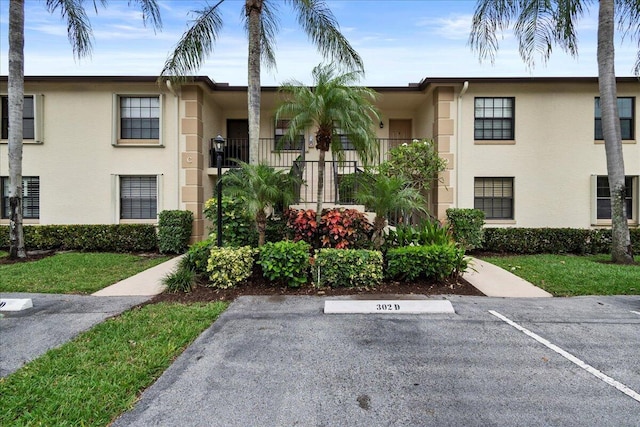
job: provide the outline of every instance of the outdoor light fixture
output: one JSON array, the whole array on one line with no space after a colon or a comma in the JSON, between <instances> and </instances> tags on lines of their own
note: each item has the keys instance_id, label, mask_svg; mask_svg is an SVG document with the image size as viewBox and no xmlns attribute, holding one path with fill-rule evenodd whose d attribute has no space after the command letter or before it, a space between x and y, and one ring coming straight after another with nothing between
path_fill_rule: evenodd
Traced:
<instances>
[{"instance_id":1,"label":"outdoor light fixture","mask_svg":"<svg viewBox=\"0 0 640 427\"><path fill-rule=\"evenodd\" d=\"M383 121L380 121L379 126L381 129L384 128L384 124Z\"/></svg>"},{"instance_id":2,"label":"outdoor light fixture","mask_svg":"<svg viewBox=\"0 0 640 427\"><path fill-rule=\"evenodd\" d=\"M217 189L217 246L222 248L222 185L221 181L222 175L222 156L226 141L219 133L216 137L211 139L212 146L214 143L217 157L217 181L216 185Z\"/></svg>"}]
</instances>

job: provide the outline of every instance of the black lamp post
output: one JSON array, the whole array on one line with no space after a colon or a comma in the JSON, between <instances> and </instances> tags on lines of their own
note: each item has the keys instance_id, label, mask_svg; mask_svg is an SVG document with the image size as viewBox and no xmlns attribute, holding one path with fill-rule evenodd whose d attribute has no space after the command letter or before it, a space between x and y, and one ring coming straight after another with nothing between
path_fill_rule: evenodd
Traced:
<instances>
[{"instance_id":1,"label":"black lamp post","mask_svg":"<svg viewBox=\"0 0 640 427\"><path fill-rule=\"evenodd\" d=\"M217 157L217 229L217 246L222 248L222 185L221 181L222 175L222 156L225 144L225 139L220 135L219 135L211 140L215 145L215 149Z\"/></svg>"}]
</instances>

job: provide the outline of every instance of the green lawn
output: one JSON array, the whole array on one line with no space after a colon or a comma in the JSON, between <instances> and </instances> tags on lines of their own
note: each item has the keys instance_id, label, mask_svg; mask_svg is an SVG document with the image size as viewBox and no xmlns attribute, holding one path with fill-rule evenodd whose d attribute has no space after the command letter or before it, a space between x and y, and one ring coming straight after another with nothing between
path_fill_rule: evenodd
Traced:
<instances>
[{"instance_id":1,"label":"green lawn","mask_svg":"<svg viewBox=\"0 0 640 427\"><path fill-rule=\"evenodd\" d=\"M34 261L0 265L0 292L68 293L79 294L89 294L108 286L167 260L168 257L150 257L131 254L103 253L85 253L69 252L55 255Z\"/></svg>"},{"instance_id":2,"label":"green lawn","mask_svg":"<svg viewBox=\"0 0 640 427\"><path fill-rule=\"evenodd\" d=\"M140 393L157 379L182 351L226 309L227 303L216 302L205 304L155 304L133 309L94 327L63 346L52 350L0 381L0 426L40 425L45 426L105 426L134 405Z\"/></svg>"},{"instance_id":3,"label":"green lawn","mask_svg":"<svg viewBox=\"0 0 640 427\"><path fill-rule=\"evenodd\" d=\"M484 260L499 266L546 290L556 296L601 295L640 295L640 265L616 265L610 263L610 255L577 256L571 255L546 255L539 255L494 257L480 257ZM640 257L636 257L636 261L640 262Z\"/></svg>"}]
</instances>

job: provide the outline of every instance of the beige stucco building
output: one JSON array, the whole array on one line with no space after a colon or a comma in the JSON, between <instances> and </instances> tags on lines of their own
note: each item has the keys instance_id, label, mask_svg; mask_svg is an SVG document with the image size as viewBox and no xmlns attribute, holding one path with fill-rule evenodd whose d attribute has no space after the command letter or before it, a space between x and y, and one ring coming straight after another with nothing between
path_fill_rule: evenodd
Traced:
<instances>
[{"instance_id":1,"label":"beige stucco building","mask_svg":"<svg viewBox=\"0 0 640 427\"><path fill-rule=\"evenodd\" d=\"M166 209L188 209L195 213L193 239L205 237L206 226L202 213L204 202L212 196L217 177L216 160L210 140L220 133L227 141L222 163L226 170L230 157L249 160L246 88L216 83L204 76L179 87L157 83L155 77L87 77L25 77L25 102L23 172L26 223L47 224L156 222L157 213ZM430 200L432 212L442 219L449 207L483 208L490 226L590 228L609 224L605 152L599 129L598 87L597 78L435 78L405 86L373 88L380 94L377 103L383 117L376 129L383 160L388 148L416 138L432 138L449 165ZM260 158L276 167L291 169L295 159L306 161L306 174L318 169L313 128L279 154L273 148L287 123L275 123L274 112L278 102L277 88L265 87L262 96ZM627 204L631 225L638 225L640 157L635 101L640 92L640 84L636 78L619 78L618 92L628 190ZM0 95L2 99L2 134L0 140L1 224L6 224L8 160L7 149L7 77L0 78ZM336 182L362 165L353 153L347 152L348 163L327 167L325 203L341 203ZM307 176L308 184L301 189L300 203L315 202L314 178Z\"/></svg>"}]
</instances>

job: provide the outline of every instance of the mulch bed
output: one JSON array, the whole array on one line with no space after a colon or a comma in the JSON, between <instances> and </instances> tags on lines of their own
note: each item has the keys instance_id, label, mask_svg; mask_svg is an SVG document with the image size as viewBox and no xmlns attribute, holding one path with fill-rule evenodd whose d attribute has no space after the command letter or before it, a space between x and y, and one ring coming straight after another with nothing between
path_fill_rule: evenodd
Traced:
<instances>
[{"instance_id":1,"label":"mulch bed","mask_svg":"<svg viewBox=\"0 0 640 427\"><path fill-rule=\"evenodd\" d=\"M367 288L318 288L308 285L297 288L275 285L256 274L254 274L244 283L235 288L227 289L215 289L199 284L190 292L186 293L182 292L173 293L165 292L153 298L149 303L166 302L178 302L183 303L217 301L231 301L239 296L250 295L264 295L268 296L277 295L330 296L353 295L405 295L409 294L430 295L443 295L447 294L477 296L484 296L481 292L463 279L439 282L426 280L407 283L387 281L375 287Z\"/></svg>"}]
</instances>

